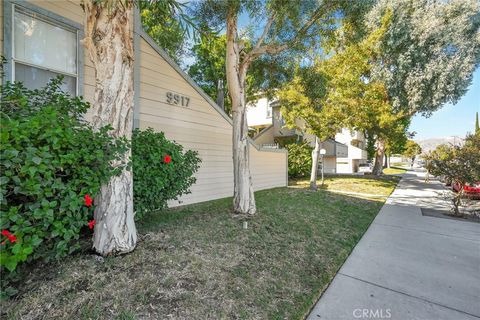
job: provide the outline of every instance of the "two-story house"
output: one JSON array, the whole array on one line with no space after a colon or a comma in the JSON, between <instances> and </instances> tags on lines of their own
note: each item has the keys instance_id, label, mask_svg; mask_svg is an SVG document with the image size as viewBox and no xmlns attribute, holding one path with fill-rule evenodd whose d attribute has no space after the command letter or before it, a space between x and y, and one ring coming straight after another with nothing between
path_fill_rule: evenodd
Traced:
<instances>
[{"instance_id":1,"label":"two-story house","mask_svg":"<svg viewBox=\"0 0 480 320\"><path fill-rule=\"evenodd\" d=\"M270 100L266 97L262 97L254 103L250 103L247 107L247 121L250 128L256 132L253 139L258 145L268 148L278 148L288 143L302 141L307 141L314 147L315 136L301 129L306 127L302 119L296 120L297 124L297 128L291 129L286 127L285 122L280 110L280 103L276 100ZM334 138L323 142L322 147L326 152L323 165L325 173L354 173L358 171L359 164L367 162L366 141L364 136L361 132L344 129L336 134Z\"/></svg>"}]
</instances>

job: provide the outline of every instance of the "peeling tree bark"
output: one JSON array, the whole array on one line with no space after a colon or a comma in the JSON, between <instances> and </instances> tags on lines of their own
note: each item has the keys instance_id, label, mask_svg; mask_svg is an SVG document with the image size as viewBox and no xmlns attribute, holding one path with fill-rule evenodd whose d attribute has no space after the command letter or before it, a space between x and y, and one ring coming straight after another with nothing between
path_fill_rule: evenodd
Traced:
<instances>
[{"instance_id":1,"label":"peeling tree bark","mask_svg":"<svg viewBox=\"0 0 480 320\"><path fill-rule=\"evenodd\" d=\"M232 102L233 124L233 154L234 176L234 212L240 214L254 214L256 209L249 163L248 126L246 116L245 81L247 71L251 63L256 59L265 54L274 55L286 50L294 45L304 37L313 24L321 18L333 5L329 3L318 6L306 22L298 29L293 37L282 44L276 43L265 43L275 21L278 17L278 11L273 9L262 32L255 45L248 53L245 49L245 44L238 37L238 8L244 4L238 4L234 1L228 4L226 21L227 25L226 36L226 74L228 89Z\"/></svg>"},{"instance_id":2,"label":"peeling tree bark","mask_svg":"<svg viewBox=\"0 0 480 320\"><path fill-rule=\"evenodd\" d=\"M96 81L94 99L92 106L93 115L92 122L95 129L110 124L113 128L113 135L117 137L124 137L131 139L133 124L133 107L134 101L133 76L134 58L132 33L133 27L133 1L125 1L121 3L114 0L97 1L93 0L85 0L81 3L85 13L85 37L83 43L94 66ZM93 247L101 255L128 253L135 248L137 239L133 208L133 180L132 171L124 170L120 175L112 178L107 184L102 186L100 193L95 200L96 206L94 215L96 222L94 233ZM130 158L130 151L125 155L125 159Z\"/></svg>"},{"instance_id":3,"label":"peeling tree bark","mask_svg":"<svg viewBox=\"0 0 480 320\"><path fill-rule=\"evenodd\" d=\"M311 170L310 185L310 189L313 190L317 190L317 182L316 184L318 173L318 164L320 153L320 142L318 138L319 137L315 137L315 146L313 151L312 152L312 165ZM322 165L323 167L323 162Z\"/></svg>"},{"instance_id":4,"label":"peeling tree bark","mask_svg":"<svg viewBox=\"0 0 480 320\"><path fill-rule=\"evenodd\" d=\"M237 17L233 14L229 14L227 18L227 36L226 65L227 81L229 93L232 102L233 124L233 154L234 186L233 209L235 213L252 215L256 213L256 208L249 162L249 154L248 127L246 113L245 86L245 79L248 66L248 62L240 62L240 51L237 40Z\"/></svg>"},{"instance_id":5,"label":"peeling tree bark","mask_svg":"<svg viewBox=\"0 0 480 320\"><path fill-rule=\"evenodd\" d=\"M383 171L383 164L385 152L385 144L384 140L379 138L377 141L377 146L375 156L375 163L372 172L375 175L381 175Z\"/></svg>"}]
</instances>

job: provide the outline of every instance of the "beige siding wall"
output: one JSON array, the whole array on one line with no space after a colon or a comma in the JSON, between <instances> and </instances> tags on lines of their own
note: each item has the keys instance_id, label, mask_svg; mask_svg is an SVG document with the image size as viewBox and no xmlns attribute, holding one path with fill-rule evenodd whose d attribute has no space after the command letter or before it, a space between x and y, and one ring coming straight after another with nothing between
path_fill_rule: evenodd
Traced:
<instances>
[{"instance_id":1,"label":"beige siding wall","mask_svg":"<svg viewBox=\"0 0 480 320\"><path fill-rule=\"evenodd\" d=\"M260 146L263 144L273 144L274 142L274 128L275 127L271 126L265 129L258 134L257 137L254 137L254 140L256 144Z\"/></svg>"},{"instance_id":2,"label":"beige siding wall","mask_svg":"<svg viewBox=\"0 0 480 320\"><path fill-rule=\"evenodd\" d=\"M325 165L324 169L324 173L328 173L331 174L336 173L336 157L325 157L324 159Z\"/></svg>"},{"instance_id":3,"label":"beige siding wall","mask_svg":"<svg viewBox=\"0 0 480 320\"><path fill-rule=\"evenodd\" d=\"M141 129L151 127L157 131L163 131L168 139L175 140L186 148L198 151L203 163L197 173L197 182L191 189L192 193L184 196L178 201L170 203L170 205L186 204L229 196L233 193L233 185L231 177L233 166L231 158L231 141L232 137L230 124L215 110L183 79L181 75L166 62L143 38L140 43L141 52L140 57L140 68L139 125ZM189 107L171 105L166 103L166 91L170 91L190 97Z\"/></svg>"},{"instance_id":4,"label":"beige siding wall","mask_svg":"<svg viewBox=\"0 0 480 320\"><path fill-rule=\"evenodd\" d=\"M140 79L134 81L140 81L139 100L139 128L151 127L156 130L164 132L167 138L174 140L181 144L188 149L197 150L202 160L201 167L196 175L198 181L191 189L192 193L184 196L178 201L169 204L173 206L232 196L233 192L232 135L232 125L216 110L171 66L142 38L140 44ZM255 190L286 185L287 181L286 153L265 151L259 151L251 146L251 167ZM83 12L79 4L80 0L48 1L40 1L34 0L29 2L39 7L78 23L83 23ZM93 98L95 81L94 76L94 70L88 56L84 51L84 80L83 87L85 100L92 102ZM165 97L167 91L189 96L191 100L188 108L167 104ZM0 6L1 45L3 50L3 2Z\"/></svg>"},{"instance_id":5,"label":"beige siding wall","mask_svg":"<svg viewBox=\"0 0 480 320\"><path fill-rule=\"evenodd\" d=\"M258 150L251 144L250 149L251 171L254 189L259 190L282 186L287 186L287 154L283 152L273 152Z\"/></svg>"},{"instance_id":6,"label":"beige siding wall","mask_svg":"<svg viewBox=\"0 0 480 320\"><path fill-rule=\"evenodd\" d=\"M172 139L181 144L186 148L198 151L203 163L196 175L198 181L191 189L192 193L184 196L178 201L170 201L170 206L192 203L231 196L233 192L232 135L232 128L230 123L202 97L171 65L169 65L144 39L140 40L140 70L139 125L141 129L151 127L158 131L163 131L168 139ZM250 146L251 167L254 186L256 190L286 185L286 153L262 151L258 151L255 147ZM190 105L186 107L168 104L166 100L166 92L171 92L190 97Z\"/></svg>"}]
</instances>

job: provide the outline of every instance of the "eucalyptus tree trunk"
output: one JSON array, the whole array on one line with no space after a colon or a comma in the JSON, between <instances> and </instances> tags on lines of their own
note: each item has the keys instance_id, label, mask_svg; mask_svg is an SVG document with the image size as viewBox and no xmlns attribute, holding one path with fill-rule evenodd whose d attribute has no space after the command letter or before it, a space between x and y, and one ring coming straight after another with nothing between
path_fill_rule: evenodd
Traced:
<instances>
[{"instance_id":1,"label":"eucalyptus tree trunk","mask_svg":"<svg viewBox=\"0 0 480 320\"><path fill-rule=\"evenodd\" d=\"M313 190L317 190L317 182L316 184L318 173L318 164L320 153L320 142L318 138L319 137L315 137L315 146L313 151L312 152L312 165L311 170L310 185L310 189ZM322 162L322 166L324 165Z\"/></svg>"},{"instance_id":2,"label":"eucalyptus tree trunk","mask_svg":"<svg viewBox=\"0 0 480 320\"><path fill-rule=\"evenodd\" d=\"M252 182L249 163L249 154L248 127L246 113L245 86L245 78L248 67L248 63L241 63L240 50L237 37L237 17L233 14L229 14L227 18L227 35L226 58L226 73L228 89L232 104L233 124L233 154L234 186L233 209L236 214L255 214L256 208Z\"/></svg>"},{"instance_id":3,"label":"eucalyptus tree trunk","mask_svg":"<svg viewBox=\"0 0 480 320\"><path fill-rule=\"evenodd\" d=\"M372 173L375 175L381 175L383 171L383 164L385 152L385 142L383 139L379 138L377 141L377 145L376 149L375 158L374 169L373 167Z\"/></svg>"},{"instance_id":4,"label":"eucalyptus tree trunk","mask_svg":"<svg viewBox=\"0 0 480 320\"><path fill-rule=\"evenodd\" d=\"M131 139L133 120L133 107L134 101L133 76L134 58L132 33L133 27L133 1L125 1L121 4L115 0L98 1L94 0L84 0L82 4L85 14L85 38L83 42L95 69L95 88L94 101L92 105L93 116L92 121L94 128L98 129L103 126L110 124L113 128L113 135L117 137L124 137ZM118 254L130 252L136 247L137 237L133 208L133 177L131 171L125 169L119 176L115 176L106 184L101 187L100 193L95 200L96 205L94 214L96 222L94 233L93 246L100 255ZM130 157L130 149L124 160Z\"/></svg>"}]
</instances>

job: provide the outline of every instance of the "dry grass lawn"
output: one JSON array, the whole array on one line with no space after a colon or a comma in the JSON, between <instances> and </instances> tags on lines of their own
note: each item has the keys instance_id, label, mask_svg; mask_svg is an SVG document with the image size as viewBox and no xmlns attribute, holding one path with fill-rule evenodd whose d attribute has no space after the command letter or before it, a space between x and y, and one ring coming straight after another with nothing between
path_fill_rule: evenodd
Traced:
<instances>
[{"instance_id":1,"label":"dry grass lawn","mask_svg":"<svg viewBox=\"0 0 480 320\"><path fill-rule=\"evenodd\" d=\"M242 220L231 215L231 198L224 199L167 210L146 216L139 228L140 240L135 251L124 256L100 258L89 252L82 252L58 262L31 266L16 286L20 291L14 298L2 302L1 319L267 319L300 319L305 315L328 284L378 212L384 202L356 198L324 191L313 192L300 188L277 188L256 193L258 213L250 222L247 230L242 229ZM352 181L352 187L371 184L387 193L393 190L396 180L389 182L361 178L363 184ZM335 185L332 179L328 185Z\"/></svg>"},{"instance_id":2,"label":"dry grass lawn","mask_svg":"<svg viewBox=\"0 0 480 320\"><path fill-rule=\"evenodd\" d=\"M337 191L378 195L388 197L398 182L400 178L391 176L382 176L376 177L368 175L367 176L339 175L330 176L325 176L323 189L330 191ZM290 180L290 186L294 187L307 188L309 185L309 180ZM316 181L319 188L321 185L321 181L320 179Z\"/></svg>"},{"instance_id":3,"label":"dry grass lawn","mask_svg":"<svg viewBox=\"0 0 480 320\"><path fill-rule=\"evenodd\" d=\"M391 166L393 167L383 169L383 173L387 175L400 174L404 173L408 170L401 168L395 167Z\"/></svg>"}]
</instances>

